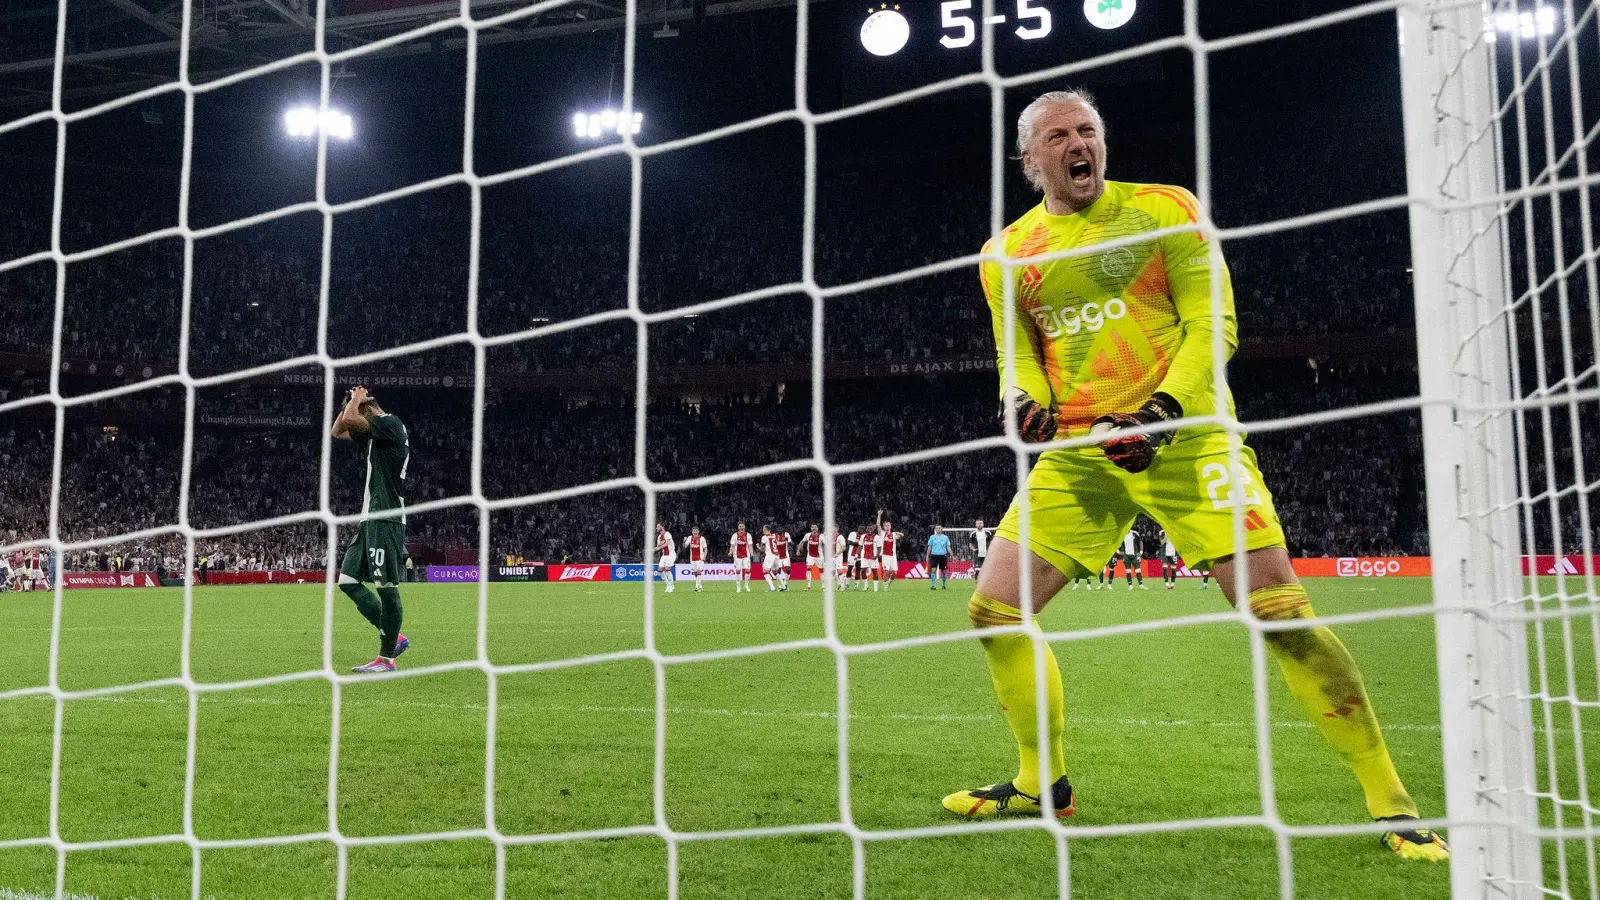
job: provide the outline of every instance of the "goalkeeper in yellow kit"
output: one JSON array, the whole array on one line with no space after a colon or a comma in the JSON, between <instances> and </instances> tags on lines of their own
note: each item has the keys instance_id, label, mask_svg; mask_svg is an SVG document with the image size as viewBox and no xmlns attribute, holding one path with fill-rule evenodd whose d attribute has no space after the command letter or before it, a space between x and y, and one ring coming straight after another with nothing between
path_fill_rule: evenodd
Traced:
<instances>
[{"instance_id":1,"label":"goalkeeper in yellow kit","mask_svg":"<svg viewBox=\"0 0 1600 900\"><path fill-rule=\"evenodd\" d=\"M1262 620L1310 619L1313 610L1290 564L1280 523L1250 448L1239 445L1237 469L1230 465L1230 433L1206 422L1148 434L1126 432L1187 417L1233 414L1231 396L1222 394L1228 409L1218 410L1212 344L1218 327L1229 355L1238 346L1231 283L1220 259L1221 317L1212 315L1211 272L1214 249L1196 230L1030 265L1029 257L1199 222L1196 199L1182 187L1106 182L1105 125L1091 98L1081 92L1052 92L1037 98L1019 117L1018 142L1024 173L1045 199L985 246L1016 263L983 262L980 276L993 316L1004 404L1015 408L1020 435L1032 443L1093 433L1105 436L1102 445L1042 452L1028 480L1028 547L1020 547L1020 497L1001 521L968 609L979 628L1020 624L1019 569L1029 567L1033 609L1038 612L1068 581L1099 568L1141 511L1156 520L1191 567L1212 569L1225 596L1236 605L1240 563L1248 567L1248 609ZM1306 708L1330 745L1353 768L1373 818L1396 823L1382 842L1402 858L1439 861L1449 857L1439 836L1410 824L1419 814L1391 761L1359 670L1346 648L1327 627L1309 626L1264 635L1293 695ZM1039 757L1033 639L1017 633L982 640L998 697L1017 743L1021 766L1014 780L950 794L945 809L968 817L1040 812L1040 789L1049 786L1057 816L1071 815L1077 800L1064 771L1062 679L1052 651L1044 644L1049 759ZM1012 283L1014 360L1006 357L1005 278ZM1243 507L1244 554L1234 546L1234 516Z\"/></svg>"}]
</instances>

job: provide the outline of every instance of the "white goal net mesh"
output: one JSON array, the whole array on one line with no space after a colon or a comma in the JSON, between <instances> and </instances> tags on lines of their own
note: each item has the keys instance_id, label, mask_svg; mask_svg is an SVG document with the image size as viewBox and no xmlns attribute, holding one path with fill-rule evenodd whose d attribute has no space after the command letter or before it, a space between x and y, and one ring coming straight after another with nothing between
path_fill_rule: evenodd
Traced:
<instances>
[{"instance_id":1,"label":"white goal net mesh","mask_svg":"<svg viewBox=\"0 0 1600 900\"><path fill-rule=\"evenodd\" d=\"M325 421L336 413L335 371L446 347L471 348L475 372L470 494L411 505L411 514L467 507L479 512L479 566L488 569L491 514L626 487L644 493L644 545L653 546L659 495L791 471L821 474L825 530L835 524L837 478L997 447L1014 451L1019 489L1040 446L1021 442L1013 420L1001 436L860 462L831 463L824 449L824 321L831 301L984 261L976 254L844 284L824 285L816 276L817 128L958 88L985 88L991 97L990 233L1003 228L1003 175L1014 134L1006 115L1008 92L1045 91L1105 65L1177 49L1193 54L1199 224L1189 227L1222 244L1390 209L1412 212L1422 381L1421 395L1325 413L1246 423L1217 418L1231 433L1265 433L1407 409L1423 410L1436 603L1321 618L1329 626L1404 616L1438 621L1448 811L1421 824L1453 830L1455 897L1597 894L1594 816L1600 813L1586 787L1585 712L1599 708L1591 661L1575 658L1582 644L1600 652L1587 462L1600 421L1600 332L1593 173L1587 157L1598 130L1585 116L1583 59L1576 42L1595 36L1598 3L1374 2L1262 31L1209 39L1199 32L1198 0L1183 2L1183 33L1111 54L1020 74L1002 74L994 62L995 0L982 2L982 71L828 112L814 112L807 94L808 3L797 4L793 108L677 140L643 145L627 134L618 143L488 176L473 164L480 37L571 1L543 0L497 16L475 17L470 0L428 26L347 50L328 49L325 4L318 4L314 50L199 84L189 80L190 37L199 6L184 4L178 81L73 112L62 104L69 13L60 0L51 109L0 125L0 134L53 123L57 149L49 251L0 262L0 272L45 262L56 268L50 392L0 403L0 413L48 404L56 416L49 538L0 548L78 551L161 534L181 534L192 571L198 541L308 521L327 525L330 577L340 550L336 530L360 517L336 514L329 498L331 440L323 438L321 510L209 529L189 522L197 391L309 365L322 367ZM1047 634L1057 643L1228 622L1250 632L1261 809L1254 814L1118 825L1066 825L1049 816L897 829L862 828L852 815L850 662L863 655L973 639L973 630L862 644L840 638L834 585L825 579L823 637L687 654L662 653L655 637L661 584L645 579L642 648L511 666L490 661L488 584L479 582L475 658L376 676L398 680L456 671L481 671L487 682L483 826L446 832L351 836L339 814L341 692L354 679L334 663L333 619L345 613L331 577L326 591L321 668L243 681L198 681L191 666L195 586L184 587L181 671L176 677L84 690L66 690L59 679L63 592L55 586L48 682L0 693L0 700L38 696L54 700L49 834L0 841L0 849L47 847L57 852L56 896L65 895L70 853L170 843L191 849L194 898L200 898L204 850L325 841L338 847L338 897L345 897L349 850L364 846L480 839L495 846L495 897L505 897L508 846L653 835L667 844L668 897L679 896L679 846L692 842L809 834L842 834L853 846L852 892L867 897L866 846L879 842L1030 828L1054 838L1060 897L1072 894L1069 839L1249 827L1274 834L1280 896L1296 896L1293 838L1383 832L1383 824L1293 826L1276 809L1265 632L1305 624L1264 622L1241 610ZM191 227L188 211L196 97L307 62L320 67L323 111L339 64L451 28L465 30L466 87L460 172L350 202L329 201L326 133L318 138L315 200L213 226ZM1393 13L1401 20L1410 193L1342 208L1230 229L1211 219L1209 60L1225 50L1317 31L1357 17ZM675 829L667 814L667 670L676 664L817 649L836 659L839 818L806 824L695 832ZM654 481L645 468L651 326L797 292L810 298L812 447L807 458L681 481ZM645 159L781 123L798 123L804 132L805 174L799 276L785 284L658 312L640 303L641 172ZM497 695L504 677L642 659L654 667L654 795L650 824L589 831L525 834L503 832L495 814ZM491 500L484 490L485 359L494 348L610 322L637 327L634 473L570 488ZM616 154L631 164L627 307L492 336L478 326L483 190ZM355 357L330 353L329 268L334 217L450 185L471 190L471 231L466 330ZM196 751L201 697L307 680L331 686L332 714L326 828L312 832L236 840L201 839L194 829ZM195 242L304 212L321 215L323 252L316 353L217 376L190 373ZM59 814L66 704L163 687L183 689L189 706L182 831L86 843L63 838ZM59 523L67 410L161 387L181 387L186 403L178 523L69 543ZM60 388L67 266L170 237L184 242L179 372L89 394L70 395ZM67 126L155 96L176 93L186 102L178 226L71 253L62 240ZM637 3L627 0L619 116L628 122L636 107ZM1034 258L1034 262L1085 255L1134 242L1128 239ZM1235 547L1245 546L1244 506L1235 503ZM1217 371L1228 355L1216 328Z\"/></svg>"}]
</instances>

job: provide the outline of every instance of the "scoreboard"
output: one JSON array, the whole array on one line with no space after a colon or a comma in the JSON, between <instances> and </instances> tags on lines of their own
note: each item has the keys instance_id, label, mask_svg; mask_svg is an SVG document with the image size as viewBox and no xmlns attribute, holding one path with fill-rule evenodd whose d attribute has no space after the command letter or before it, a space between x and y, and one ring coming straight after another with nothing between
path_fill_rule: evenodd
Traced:
<instances>
[{"instance_id":1,"label":"scoreboard","mask_svg":"<svg viewBox=\"0 0 1600 900\"><path fill-rule=\"evenodd\" d=\"M986 16L982 0L840 0L832 11L838 18L838 49L842 54L845 103L863 101L980 69L985 24L991 28L996 71L1004 76L1090 59L1150 42L1182 23L1163 22L1159 0L992 0ZM1136 57L1114 65L1088 69L1068 79L1075 83L1098 84L1161 80L1161 63L1155 54Z\"/></svg>"},{"instance_id":2,"label":"scoreboard","mask_svg":"<svg viewBox=\"0 0 1600 900\"><path fill-rule=\"evenodd\" d=\"M977 46L981 29L979 21L983 14L981 0L906 0L902 3L883 2L867 6L859 27L859 40L863 49L876 57L891 57L908 48L935 44L949 52ZM1118 30L1153 16L1153 12L1140 7L1154 5L1148 0L1084 0L1079 10L1073 0L995 0L987 22L993 25L996 44L1013 41L1038 42L1041 46L1077 23L1059 23L1061 16L1081 17L1082 24L1103 32Z\"/></svg>"}]
</instances>

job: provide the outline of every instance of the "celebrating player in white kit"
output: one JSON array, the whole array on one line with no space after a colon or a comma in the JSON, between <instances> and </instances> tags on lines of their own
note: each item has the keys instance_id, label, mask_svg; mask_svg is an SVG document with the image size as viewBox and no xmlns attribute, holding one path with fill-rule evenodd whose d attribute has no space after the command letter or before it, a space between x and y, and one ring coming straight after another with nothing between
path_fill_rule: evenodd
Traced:
<instances>
[{"instance_id":1,"label":"celebrating player in white kit","mask_svg":"<svg viewBox=\"0 0 1600 900\"><path fill-rule=\"evenodd\" d=\"M880 588L878 569L880 549L880 538L876 528L872 526L863 526L859 532L860 538L861 582L864 591L866 581L872 580L872 591L877 592Z\"/></svg>"},{"instance_id":2,"label":"celebrating player in white kit","mask_svg":"<svg viewBox=\"0 0 1600 900\"><path fill-rule=\"evenodd\" d=\"M812 588L812 582L814 578L820 583L824 574L823 563L823 538L818 525L813 524L803 540L806 557L806 589L808 593Z\"/></svg>"},{"instance_id":3,"label":"celebrating player in white kit","mask_svg":"<svg viewBox=\"0 0 1600 900\"><path fill-rule=\"evenodd\" d=\"M707 539L702 535L698 526L693 526L686 546L689 557L690 566L695 580L695 589L697 593L703 591L703 577L705 565L709 555L709 547Z\"/></svg>"},{"instance_id":4,"label":"celebrating player in white kit","mask_svg":"<svg viewBox=\"0 0 1600 900\"><path fill-rule=\"evenodd\" d=\"M736 591L752 592L749 583L754 546L753 535L747 532L745 522L740 522L730 540L730 555L734 567Z\"/></svg>"},{"instance_id":5,"label":"celebrating player in white kit","mask_svg":"<svg viewBox=\"0 0 1600 900\"><path fill-rule=\"evenodd\" d=\"M848 589L847 548L847 539L835 526L832 530L827 546L827 558L837 583Z\"/></svg>"},{"instance_id":6,"label":"celebrating player in white kit","mask_svg":"<svg viewBox=\"0 0 1600 900\"><path fill-rule=\"evenodd\" d=\"M657 543L656 547L657 559L656 576L666 582L666 592L671 593L675 588L675 573L673 568L676 558L676 545L673 537L662 522L657 525Z\"/></svg>"},{"instance_id":7,"label":"celebrating player in white kit","mask_svg":"<svg viewBox=\"0 0 1600 900\"><path fill-rule=\"evenodd\" d=\"M790 534L782 530L774 529L774 542L779 568L777 578L780 592L787 592L789 587L790 573L792 565L790 551L792 540Z\"/></svg>"},{"instance_id":8,"label":"celebrating player in white kit","mask_svg":"<svg viewBox=\"0 0 1600 900\"><path fill-rule=\"evenodd\" d=\"M845 590L855 589L860 583L860 536L857 530L852 529L846 538L846 550L844 559L845 573L843 581Z\"/></svg>"},{"instance_id":9,"label":"celebrating player in white kit","mask_svg":"<svg viewBox=\"0 0 1600 900\"><path fill-rule=\"evenodd\" d=\"M882 510L879 514L881 525L878 537L881 578L886 592L898 575L898 565L897 548L899 539L903 538L905 534L893 530L891 522L881 520Z\"/></svg>"},{"instance_id":10,"label":"celebrating player in white kit","mask_svg":"<svg viewBox=\"0 0 1600 900\"><path fill-rule=\"evenodd\" d=\"M39 552L35 551L29 553L27 557L27 567L26 576L30 585L29 589L37 591L48 590L54 587L46 582L43 564L43 555Z\"/></svg>"},{"instance_id":11,"label":"celebrating player in white kit","mask_svg":"<svg viewBox=\"0 0 1600 900\"><path fill-rule=\"evenodd\" d=\"M765 580L768 586L769 593L777 591L775 578L778 565L778 556L776 539L771 525L763 525L763 529L760 544L762 555L762 566Z\"/></svg>"}]
</instances>

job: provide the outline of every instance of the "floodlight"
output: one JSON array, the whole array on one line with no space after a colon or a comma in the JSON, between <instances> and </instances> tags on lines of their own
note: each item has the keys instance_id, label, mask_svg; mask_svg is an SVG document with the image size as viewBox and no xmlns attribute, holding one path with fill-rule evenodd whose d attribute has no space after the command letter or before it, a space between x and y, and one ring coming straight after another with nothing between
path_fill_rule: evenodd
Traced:
<instances>
[{"instance_id":1,"label":"floodlight","mask_svg":"<svg viewBox=\"0 0 1600 900\"><path fill-rule=\"evenodd\" d=\"M572 119L574 132L577 137L590 140L597 140L610 133L620 135L640 133L642 129L643 113L635 110L629 117L624 117L622 113L612 108L606 108L600 112L594 113L577 112Z\"/></svg>"},{"instance_id":2,"label":"floodlight","mask_svg":"<svg viewBox=\"0 0 1600 900\"><path fill-rule=\"evenodd\" d=\"M285 127L288 134L293 137L314 137L320 129L330 137L346 141L353 137L353 119L349 114L330 108L324 113L312 106L299 106L289 109L284 116Z\"/></svg>"},{"instance_id":3,"label":"floodlight","mask_svg":"<svg viewBox=\"0 0 1600 900\"><path fill-rule=\"evenodd\" d=\"M1540 35L1550 35L1556 31L1556 11L1554 7L1542 5L1533 10L1518 12L1505 11L1486 16L1484 20L1484 36L1490 42L1496 41L1499 33L1514 34L1524 39L1532 39Z\"/></svg>"}]
</instances>

